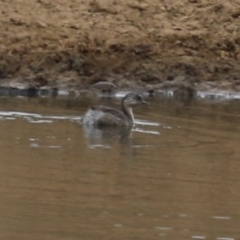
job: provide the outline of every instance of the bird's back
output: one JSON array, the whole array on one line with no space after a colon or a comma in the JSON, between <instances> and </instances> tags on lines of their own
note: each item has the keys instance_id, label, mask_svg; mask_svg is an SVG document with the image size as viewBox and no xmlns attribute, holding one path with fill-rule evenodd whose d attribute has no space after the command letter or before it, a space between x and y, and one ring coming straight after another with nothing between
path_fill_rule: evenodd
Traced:
<instances>
[{"instance_id":1,"label":"bird's back","mask_svg":"<svg viewBox=\"0 0 240 240\"><path fill-rule=\"evenodd\" d=\"M101 127L112 126L127 126L131 124L131 122L122 112L110 107L102 106L94 106L89 109L84 118L83 123L88 124L89 124Z\"/></svg>"}]
</instances>

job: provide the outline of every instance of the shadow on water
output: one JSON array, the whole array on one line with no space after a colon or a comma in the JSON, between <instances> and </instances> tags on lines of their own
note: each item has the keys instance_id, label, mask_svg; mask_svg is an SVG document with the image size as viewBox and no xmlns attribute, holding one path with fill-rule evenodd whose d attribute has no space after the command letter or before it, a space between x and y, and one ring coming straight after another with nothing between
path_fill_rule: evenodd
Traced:
<instances>
[{"instance_id":1,"label":"shadow on water","mask_svg":"<svg viewBox=\"0 0 240 240\"><path fill-rule=\"evenodd\" d=\"M0 146L1 150L0 163L0 239L130 239L206 239L229 240L240 239L239 227L240 223L240 151L239 147L240 135L240 107L239 100L223 101L192 100L187 102L163 97L150 99L151 106L143 109L139 108L135 109L136 125L133 129L98 129L81 125L81 118L91 103L87 100L62 98L0 98ZM121 99L107 99L104 104L118 107Z\"/></svg>"}]
</instances>

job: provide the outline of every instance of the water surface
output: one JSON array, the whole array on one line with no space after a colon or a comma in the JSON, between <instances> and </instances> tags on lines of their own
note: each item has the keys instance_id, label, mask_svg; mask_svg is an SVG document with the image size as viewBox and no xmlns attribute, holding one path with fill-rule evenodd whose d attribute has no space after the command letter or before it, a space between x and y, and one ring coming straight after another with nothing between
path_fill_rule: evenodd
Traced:
<instances>
[{"instance_id":1,"label":"water surface","mask_svg":"<svg viewBox=\"0 0 240 240\"><path fill-rule=\"evenodd\" d=\"M37 98L32 99L22 98L0 98L0 223L0 239L128 239L210 239L227 240L240 239L240 145L240 106L238 100L217 102L201 100L183 102L172 99L150 99L151 106L134 109L137 126L131 131L102 131L95 129L82 127L79 120L91 102L77 99L61 98L57 99ZM116 105L120 102L105 100L104 104Z\"/></svg>"}]
</instances>

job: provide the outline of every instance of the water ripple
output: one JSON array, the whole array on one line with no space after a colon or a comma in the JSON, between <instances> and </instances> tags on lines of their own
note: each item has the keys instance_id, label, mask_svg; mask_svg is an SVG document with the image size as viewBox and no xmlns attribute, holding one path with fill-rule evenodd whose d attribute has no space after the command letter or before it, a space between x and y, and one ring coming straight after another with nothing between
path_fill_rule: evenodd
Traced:
<instances>
[{"instance_id":1,"label":"water ripple","mask_svg":"<svg viewBox=\"0 0 240 240\"><path fill-rule=\"evenodd\" d=\"M201 235L197 236L191 236L192 239L206 239L206 237L204 236L199 236Z\"/></svg>"},{"instance_id":2,"label":"water ripple","mask_svg":"<svg viewBox=\"0 0 240 240\"><path fill-rule=\"evenodd\" d=\"M230 220L231 217L229 216L212 216L213 219L220 220Z\"/></svg>"}]
</instances>

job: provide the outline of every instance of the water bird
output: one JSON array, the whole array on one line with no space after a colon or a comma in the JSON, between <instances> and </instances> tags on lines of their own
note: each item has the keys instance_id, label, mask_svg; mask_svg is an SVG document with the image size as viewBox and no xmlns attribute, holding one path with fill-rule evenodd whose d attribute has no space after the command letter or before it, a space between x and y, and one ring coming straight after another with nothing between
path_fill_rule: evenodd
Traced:
<instances>
[{"instance_id":1,"label":"water bird","mask_svg":"<svg viewBox=\"0 0 240 240\"><path fill-rule=\"evenodd\" d=\"M94 106L89 109L83 118L82 124L93 125L99 127L115 127L119 126L124 127L130 127L134 125L134 117L133 113L132 108L138 105L147 104L148 106L147 102L143 100L141 96L135 93L127 93L121 102L121 110L123 111L120 111L111 107L105 106Z\"/></svg>"}]
</instances>

